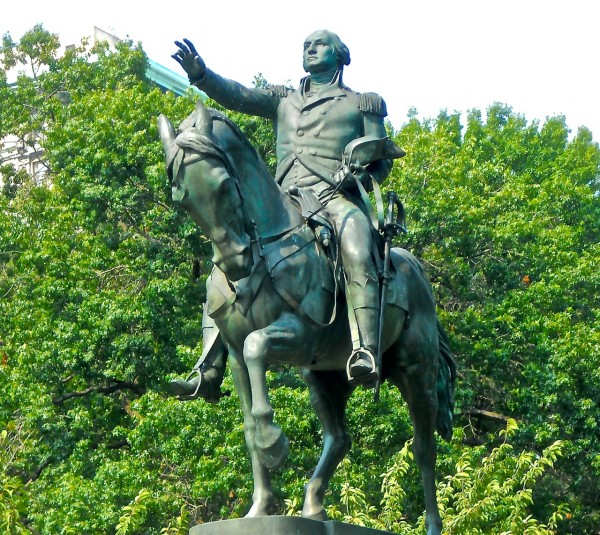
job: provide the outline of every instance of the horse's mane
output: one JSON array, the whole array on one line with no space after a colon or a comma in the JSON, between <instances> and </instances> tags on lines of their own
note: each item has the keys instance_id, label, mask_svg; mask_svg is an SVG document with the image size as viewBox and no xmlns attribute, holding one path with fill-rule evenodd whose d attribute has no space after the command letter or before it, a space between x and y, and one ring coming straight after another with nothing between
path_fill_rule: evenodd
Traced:
<instances>
[{"instance_id":1,"label":"horse's mane","mask_svg":"<svg viewBox=\"0 0 600 535\"><path fill-rule=\"evenodd\" d=\"M212 118L221 121L231 128L231 129L241 143L247 147L258 159L259 155L255 148L250 142L248 138L235 122L234 122L228 117L220 111L210 108L209 107L209 112Z\"/></svg>"},{"instance_id":2,"label":"horse's mane","mask_svg":"<svg viewBox=\"0 0 600 535\"><path fill-rule=\"evenodd\" d=\"M198 116L198 112L194 111L181 124L179 128L180 132L167 152L166 157L167 174L172 180L174 200L181 200L185 194L184 188L181 180L183 171L183 165L191 163L207 156L215 157L221 161L227 168L231 176L237 177L238 175L232 160L219 144L216 137L200 133L195 127ZM225 124L241 144L244 149L249 151L260 162L260 156L241 129L230 119L219 111L209 108L208 110L212 118Z\"/></svg>"},{"instance_id":3,"label":"horse's mane","mask_svg":"<svg viewBox=\"0 0 600 535\"><path fill-rule=\"evenodd\" d=\"M198 113L194 110L181 124L179 128L180 132L175 141L180 148L194 151L203 148L205 144L206 137L195 130ZM259 157L258 153L241 129L231 119L221 112L212 108L208 108L209 113L213 120L217 120L227 125L238 140L242 145L257 157ZM215 143L208 143L209 147Z\"/></svg>"}]
</instances>

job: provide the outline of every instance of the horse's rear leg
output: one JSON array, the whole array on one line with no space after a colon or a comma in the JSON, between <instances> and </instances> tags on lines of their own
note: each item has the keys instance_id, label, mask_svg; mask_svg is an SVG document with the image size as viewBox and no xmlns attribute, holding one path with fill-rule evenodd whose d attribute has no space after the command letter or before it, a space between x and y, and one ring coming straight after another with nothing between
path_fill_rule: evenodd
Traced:
<instances>
[{"instance_id":1,"label":"horse's rear leg","mask_svg":"<svg viewBox=\"0 0 600 535\"><path fill-rule=\"evenodd\" d=\"M437 502L435 476L436 454L435 427L437 415L437 394L434 387L432 391L416 402L417 407L414 411L413 423L414 429L413 451L421 472L423 483L426 514L426 523L427 535L441 535L442 524Z\"/></svg>"},{"instance_id":2,"label":"horse's rear leg","mask_svg":"<svg viewBox=\"0 0 600 535\"><path fill-rule=\"evenodd\" d=\"M436 387L438 354L426 357L427 351L412 346L411 351L422 354L422 358L416 361L401 373L395 373L390 379L401 391L410 411L414 434L413 445L413 451L422 476L426 514L426 523L427 535L441 535L442 524L437 502L435 477L436 451L435 431L437 416L437 391Z\"/></svg>"},{"instance_id":3,"label":"horse's rear leg","mask_svg":"<svg viewBox=\"0 0 600 535\"><path fill-rule=\"evenodd\" d=\"M267 364L274 362L287 363L293 365L297 365L305 361L311 350L311 339L303 322L291 314L283 314L276 322L265 328L252 332L246 339L244 345L244 360L248 369L252 393L252 415L256 423L255 444L262 463L268 468L273 470L279 467L287 457L289 450L289 444L287 438L281 429L273 423L273 410L269 400L266 378Z\"/></svg>"},{"instance_id":4,"label":"horse's rear leg","mask_svg":"<svg viewBox=\"0 0 600 535\"><path fill-rule=\"evenodd\" d=\"M326 521L327 515L323 506L324 496L335 470L341 461L349 451L351 442L345 420L345 411L347 402L353 390L352 386L348 384L345 372L335 371L318 371L304 370L303 375L310 392L310 401L320 421L323 431L323 450L317 466L310 480L305 489L305 496L302 517Z\"/></svg>"},{"instance_id":5,"label":"horse's rear leg","mask_svg":"<svg viewBox=\"0 0 600 535\"><path fill-rule=\"evenodd\" d=\"M229 362L236 390L240 399L244 420L244 433L247 446L250 454L253 474L254 488L252 500L252 507L246 516L251 517L268 515L273 513L275 504L272 491L269 472L260 460L255 443L255 422L251 412L252 398L247 368L238 356L230 356Z\"/></svg>"}]
</instances>

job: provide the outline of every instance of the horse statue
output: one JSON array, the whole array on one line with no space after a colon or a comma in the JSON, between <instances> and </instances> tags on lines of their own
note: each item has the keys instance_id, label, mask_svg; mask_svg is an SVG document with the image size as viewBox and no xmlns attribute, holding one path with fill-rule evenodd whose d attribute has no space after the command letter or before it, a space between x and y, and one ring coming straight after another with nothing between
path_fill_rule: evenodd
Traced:
<instances>
[{"instance_id":1,"label":"horse statue","mask_svg":"<svg viewBox=\"0 0 600 535\"><path fill-rule=\"evenodd\" d=\"M159 116L159 127L175 197L212 241L214 270L207 286L208 312L215 321L227 350L234 383L242 406L245 438L251 459L255 487L248 517L270 515L274 501L268 471L277 469L287 457L289 444L284 432L275 423L266 380L267 366L275 363L299 367L309 389L311 402L323 429L323 446L319 462L305 489L302 517L327 520L323 499L335 469L349 451L351 441L345 421L346 405L355 387L347 381L346 364L352 348L351 334L339 275L289 193L282 191L247 138L231 120L198 102L195 111L181 124L179 136L166 116ZM451 437L455 366L446 335L438 320L432 291L416 258L402 248L391 249L392 278L387 291L383 331L381 379L398 387L407 402L414 430L413 450L422 475L426 513L427 535L441 535L441 520L436 499L435 472L436 453L435 430L448 441Z\"/></svg>"}]
</instances>

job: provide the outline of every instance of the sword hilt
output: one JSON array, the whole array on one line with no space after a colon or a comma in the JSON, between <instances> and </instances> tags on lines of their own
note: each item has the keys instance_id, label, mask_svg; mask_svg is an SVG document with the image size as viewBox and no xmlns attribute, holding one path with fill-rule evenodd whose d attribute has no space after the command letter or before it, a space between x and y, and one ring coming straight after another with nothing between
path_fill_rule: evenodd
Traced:
<instances>
[{"instance_id":1,"label":"sword hilt","mask_svg":"<svg viewBox=\"0 0 600 535\"><path fill-rule=\"evenodd\" d=\"M386 239L391 239L401 233L407 233L405 218L405 212L403 204L395 191L389 191L387 196L388 204L388 208L383 231Z\"/></svg>"}]
</instances>

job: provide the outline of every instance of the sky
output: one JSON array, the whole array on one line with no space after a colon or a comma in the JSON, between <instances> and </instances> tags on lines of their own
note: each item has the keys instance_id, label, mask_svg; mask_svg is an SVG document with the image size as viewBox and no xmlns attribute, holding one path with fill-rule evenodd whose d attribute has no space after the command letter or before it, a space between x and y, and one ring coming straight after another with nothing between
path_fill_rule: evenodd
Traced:
<instances>
[{"instance_id":1,"label":"sky","mask_svg":"<svg viewBox=\"0 0 600 535\"><path fill-rule=\"evenodd\" d=\"M280 0L216 0L153 3L149 1L103 0L98 2L29 0L23 4L10 0L0 9L0 34L10 33L14 41L37 23L60 36L62 45L75 44L98 27L121 38L141 42L149 57L179 73L184 73L170 55L176 51L173 41L186 37L193 41L208 67L226 77L248 86L259 72L271 83L296 85L302 76L302 45L306 36L319 28L336 32L351 51L351 64L345 68L344 83L356 91L379 93L386 101L391 124L398 129L406 122L409 108L416 108L419 118L435 118L441 109L465 115L470 108L484 111L496 101L508 105L531 121L563 114L573 134L583 124L593 132L595 141L600 141L600 6L596 0L501 0L365 0L323 0L315 2L284 2Z\"/></svg>"}]
</instances>

